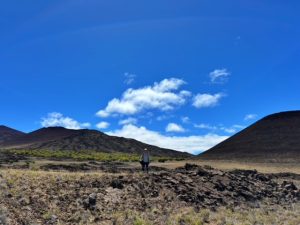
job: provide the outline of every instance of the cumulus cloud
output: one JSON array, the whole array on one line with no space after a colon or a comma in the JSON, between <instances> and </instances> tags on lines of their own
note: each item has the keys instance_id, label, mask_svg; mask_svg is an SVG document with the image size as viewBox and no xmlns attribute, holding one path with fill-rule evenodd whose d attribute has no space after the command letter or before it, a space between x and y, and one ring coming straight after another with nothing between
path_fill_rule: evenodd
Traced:
<instances>
[{"instance_id":1,"label":"cumulus cloud","mask_svg":"<svg viewBox=\"0 0 300 225\"><path fill-rule=\"evenodd\" d=\"M81 123L69 117L65 117L63 114L56 112L51 112L53 113L48 113L47 117L42 118L41 121L41 125L44 127L52 127L59 126L64 127L70 129L81 129L85 128L90 127L90 123Z\"/></svg>"},{"instance_id":2,"label":"cumulus cloud","mask_svg":"<svg viewBox=\"0 0 300 225\"><path fill-rule=\"evenodd\" d=\"M124 74L125 79L124 82L126 85L129 85L133 83L134 83L136 76L137 75L133 74L127 72L125 73Z\"/></svg>"},{"instance_id":3,"label":"cumulus cloud","mask_svg":"<svg viewBox=\"0 0 300 225\"><path fill-rule=\"evenodd\" d=\"M111 125L107 122L104 121L100 122L97 124L96 125L97 128L100 129L105 129L109 127Z\"/></svg>"},{"instance_id":4,"label":"cumulus cloud","mask_svg":"<svg viewBox=\"0 0 300 225\"><path fill-rule=\"evenodd\" d=\"M244 118L245 121L252 120L253 120L257 118L257 115L255 114L247 114Z\"/></svg>"},{"instance_id":5,"label":"cumulus cloud","mask_svg":"<svg viewBox=\"0 0 300 225\"><path fill-rule=\"evenodd\" d=\"M224 69L216 69L213 71L209 73L209 76L212 83L223 83L227 81L229 76L230 76L230 72L227 69L223 68Z\"/></svg>"},{"instance_id":6,"label":"cumulus cloud","mask_svg":"<svg viewBox=\"0 0 300 225\"><path fill-rule=\"evenodd\" d=\"M145 110L154 109L158 110L163 111L173 110L174 108L184 104L186 101L186 99L192 94L188 91L183 90L179 91L177 90L186 82L182 80L174 78L165 79L158 83L154 83L154 86L147 86L142 88L136 89L129 88L125 91L120 99L115 98L108 102L107 106L103 109L97 112L97 115L101 117L108 117L114 115L133 115L141 112Z\"/></svg>"},{"instance_id":7,"label":"cumulus cloud","mask_svg":"<svg viewBox=\"0 0 300 225\"><path fill-rule=\"evenodd\" d=\"M183 127L175 123L169 123L166 128L166 130L165 128L166 132L184 132L185 130Z\"/></svg>"},{"instance_id":8,"label":"cumulus cloud","mask_svg":"<svg viewBox=\"0 0 300 225\"><path fill-rule=\"evenodd\" d=\"M183 137L179 136L167 136L163 135L158 132L150 130L143 126L139 127L131 124L129 124L122 127L122 129L109 132L106 133L109 135L117 136L121 137L132 138L151 145L155 145L164 148L172 149L184 152L196 153L207 150L215 145L228 138L228 136L220 136L216 134L208 134L200 136L201 135L191 136L187 136Z\"/></svg>"},{"instance_id":9,"label":"cumulus cloud","mask_svg":"<svg viewBox=\"0 0 300 225\"><path fill-rule=\"evenodd\" d=\"M223 93L212 94L208 94L207 93L203 94L198 94L194 97L193 102L193 106L195 106L197 108L213 107L217 105L220 99L225 96Z\"/></svg>"},{"instance_id":10,"label":"cumulus cloud","mask_svg":"<svg viewBox=\"0 0 300 225\"><path fill-rule=\"evenodd\" d=\"M134 124L138 123L137 122L137 119L132 117L128 117L130 118L124 119L119 121L119 125Z\"/></svg>"}]
</instances>

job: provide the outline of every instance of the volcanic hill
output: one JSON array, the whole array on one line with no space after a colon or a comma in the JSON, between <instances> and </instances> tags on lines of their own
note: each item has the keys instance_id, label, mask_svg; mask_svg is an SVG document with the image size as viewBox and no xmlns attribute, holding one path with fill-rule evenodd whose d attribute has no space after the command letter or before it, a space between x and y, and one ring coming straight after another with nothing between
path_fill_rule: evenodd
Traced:
<instances>
[{"instance_id":1,"label":"volcanic hill","mask_svg":"<svg viewBox=\"0 0 300 225\"><path fill-rule=\"evenodd\" d=\"M0 126L0 144L4 142L8 141L14 138L20 137L25 135L26 134L22 132L5 126L1 125Z\"/></svg>"},{"instance_id":2,"label":"volcanic hill","mask_svg":"<svg viewBox=\"0 0 300 225\"><path fill-rule=\"evenodd\" d=\"M80 150L106 152L139 153L145 148L148 148L152 156L181 157L190 157L190 154L168 149L166 149L146 144L133 139L129 139L121 137L109 136L99 131L86 129L76 130L68 129L61 127L52 127L44 128L28 133L24 133L5 127L3 132L0 131L0 149L19 149L34 150L38 149L55 150L69 150L78 151ZM6 131L11 131L10 133Z\"/></svg>"},{"instance_id":3,"label":"volcanic hill","mask_svg":"<svg viewBox=\"0 0 300 225\"><path fill-rule=\"evenodd\" d=\"M241 161L264 162L289 162L300 163L300 111L289 111L287 112L281 112L267 116L245 129L198 156L199 158L213 160L232 160Z\"/></svg>"}]
</instances>

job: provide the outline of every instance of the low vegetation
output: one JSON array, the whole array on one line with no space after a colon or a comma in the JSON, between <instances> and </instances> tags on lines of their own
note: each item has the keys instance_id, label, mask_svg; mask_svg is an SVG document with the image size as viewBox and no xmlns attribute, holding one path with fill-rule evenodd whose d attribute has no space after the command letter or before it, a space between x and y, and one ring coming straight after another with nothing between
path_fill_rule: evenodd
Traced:
<instances>
[{"instance_id":1,"label":"low vegetation","mask_svg":"<svg viewBox=\"0 0 300 225\"><path fill-rule=\"evenodd\" d=\"M52 159L70 159L78 161L83 161L90 160L110 162L114 161L127 162L135 162L139 161L140 157L138 154L122 153L119 152L109 153L88 150L87 152L82 150L78 151L58 150L52 150L40 149L38 150L8 150L9 153L23 156L27 156L34 157ZM174 160L179 161L185 159L181 158L167 157L163 157L153 156L151 161L157 161L162 162Z\"/></svg>"},{"instance_id":2,"label":"low vegetation","mask_svg":"<svg viewBox=\"0 0 300 225\"><path fill-rule=\"evenodd\" d=\"M259 208L240 208L242 207L231 208L221 207L214 211L207 209L196 210L190 207L184 208L166 215L159 215L156 209L150 212L140 213L134 211L130 211L118 213L115 213L112 220L117 224L154 225L152 224L181 225L255 225L300 225L300 204L295 204L288 207L288 208L276 205L276 206L265 205Z\"/></svg>"}]
</instances>

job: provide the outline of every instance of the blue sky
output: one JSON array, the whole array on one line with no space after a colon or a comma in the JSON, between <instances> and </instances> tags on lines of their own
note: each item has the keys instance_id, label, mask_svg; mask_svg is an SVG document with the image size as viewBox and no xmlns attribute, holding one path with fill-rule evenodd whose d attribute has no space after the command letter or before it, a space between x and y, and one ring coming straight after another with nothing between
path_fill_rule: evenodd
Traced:
<instances>
[{"instance_id":1,"label":"blue sky","mask_svg":"<svg viewBox=\"0 0 300 225\"><path fill-rule=\"evenodd\" d=\"M271 113L282 111L299 109L300 55L299 1L216 1L212 0L182 1L87 1L72 0L68 1L3 1L0 12L0 123L28 132L44 126L59 125L71 128L83 128L98 129L109 134L134 138L152 144L195 153L205 150L259 119Z\"/></svg>"}]
</instances>

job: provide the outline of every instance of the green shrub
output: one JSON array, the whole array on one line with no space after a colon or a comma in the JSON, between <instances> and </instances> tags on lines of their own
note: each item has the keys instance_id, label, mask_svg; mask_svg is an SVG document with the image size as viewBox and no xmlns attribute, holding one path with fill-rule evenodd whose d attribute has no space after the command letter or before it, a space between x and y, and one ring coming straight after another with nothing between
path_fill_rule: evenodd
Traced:
<instances>
[{"instance_id":1,"label":"green shrub","mask_svg":"<svg viewBox=\"0 0 300 225\"><path fill-rule=\"evenodd\" d=\"M82 150L78 151L70 150L54 150L40 149L35 150L9 150L10 153L34 157L52 159L72 159L78 161L88 161L92 160L97 161L105 161L109 162L113 161L128 162L138 162L140 157L138 154L133 154L116 152L110 153L88 150ZM164 162L170 160L179 160L176 158L156 157L152 157L152 161Z\"/></svg>"}]
</instances>

